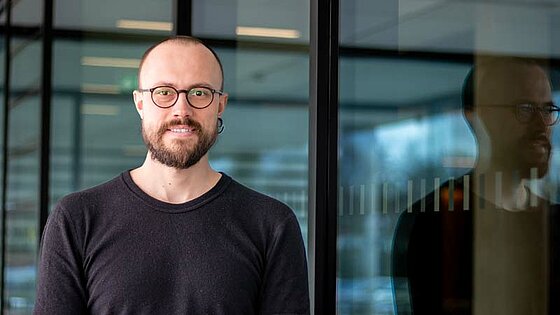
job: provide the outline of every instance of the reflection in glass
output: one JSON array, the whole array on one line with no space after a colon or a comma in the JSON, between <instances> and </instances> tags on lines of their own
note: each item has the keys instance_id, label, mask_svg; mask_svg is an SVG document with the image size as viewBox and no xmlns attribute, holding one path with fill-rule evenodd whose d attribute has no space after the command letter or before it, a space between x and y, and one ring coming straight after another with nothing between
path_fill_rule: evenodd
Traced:
<instances>
[{"instance_id":1,"label":"reflection in glass","mask_svg":"<svg viewBox=\"0 0 560 315\"><path fill-rule=\"evenodd\" d=\"M8 314L21 314L21 312L30 312L33 306L35 290L35 276L36 256L38 245L38 220L39 196L37 192L39 185L39 169L40 165L39 152L40 126L40 98L38 94L39 75L40 75L41 46L39 41L27 39L13 39L11 45L15 48L11 63L12 71L9 109L7 195L6 206L7 233L5 257L6 261L5 272L5 306Z\"/></svg>"},{"instance_id":2,"label":"reflection in glass","mask_svg":"<svg viewBox=\"0 0 560 315\"><path fill-rule=\"evenodd\" d=\"M54 28L111 32L115 35L120 33L159 36L164 36L171 33L174 27L173 18L175 13L173 9L173 1L169 0L148 1L150 0L120 1L100 0L96 1L78 0L55 0Z\"/></svg>"},{"instance_id":3,"label":"reflection in glass","mask_svg":"<svg viewBox=\"0 0 560 315\"><path fill-rule=\"evenodd\" d=\"M474 168L463 176L434 187L434 191L411 206L410 210L401 215L395 234L393 264L398 287L406 282L413 312L420 313L466 314L546 314L548 307L549 280L556 269L550 262L549 248L554 240L549 238L549 228L557 223L546 194L534 187L535 182L544 177L549 169L551 149L549 113L533 111L530 116L519 116L518 110L525 102L550 104L552 100L551 87L547 74L537 63L517 58L493 58L478 62L466 79L462 99L464 115L477 140L478 154ZM508 107L488 104L509 104ZM421 203L426 206L422 212Z\"/></svg>"},{"instance_id":4,"label":"reflection in glass","mask_svg":"<svg viewBox=\"0 0 560 315\"><path fill-rule=\"evenodd\" d=\"M530 71L520 75L512 71L491 81L504 83L485 84L492 97L478 103L475 115L463 113L461 96L463 84L473 63L478 67L488 56L477 56L479 50L494 56L534 56L553 82L557 81L558 69L546 66L546 60L559 55L558 45L549 40L557 31L556 14L536 3L522 8L510 1L495 3L401 1L397 4L352 0L341 2L341 44L344 48L340 63L340 133L338 257L338 310L340 314L406 314L412 311L422 314L500 314L545 314L558 312L546 295L555 296L558 276L548 261L556 224L554 218L548 218L558 201L558 136L551 126L555 113L544 108L558 96L541 78ZM480 200L485 200L485 206L499 205L501 212L484 212L484 216L476 215ZM535 94L522 93L529 84L518 84L520 77L528 77ZM528 207L515 214L532 218L524 220L509 216L520 204ZM512 289L525 286L535 288L530 294ZM540 122L539 129L530 129L525 122ZM400 272L403 266L415 270L414 274ZM473 94L481 98L484 90L476 87ZM517 244L523 253L511 251L512 244ZM422 224L435 219L440 225ZM492 196L490 200L474 197L479 195ZM504 268L498 268L505 259L509 262ZM532 167L521 167L521 161L527 162ZM492 309L490 302L504 307ZM544 206L532 213L535 204ZM472 287L458 285L471 281ZM470 236L472 247L464 242ZM469 262L474 272L467 273ZM521 104L539 104L537 108ZM512 275L521 272L527 278Z\"/></svg>"}]
</instances>

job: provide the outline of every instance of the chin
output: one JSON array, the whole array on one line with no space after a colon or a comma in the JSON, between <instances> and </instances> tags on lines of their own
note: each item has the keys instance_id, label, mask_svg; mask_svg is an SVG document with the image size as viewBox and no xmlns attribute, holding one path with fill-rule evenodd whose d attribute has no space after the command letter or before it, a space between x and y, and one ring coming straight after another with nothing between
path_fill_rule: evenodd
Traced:
<instances>
[{"instance_id":1,"label":"chin","mask_svg":"<svg viewBox=\"0 0 560 315\"><path fill-rule=\"evenodd\" d=\"M540 179L546 176L549 170L549 162L547 158L546 161L532 161L521 166L517 169L521 170L521 176L522 178L531 179L534 175L530 174L532 169L536 169L537 170L536 174L536 178Z\"/></svg>"}]
</instances>

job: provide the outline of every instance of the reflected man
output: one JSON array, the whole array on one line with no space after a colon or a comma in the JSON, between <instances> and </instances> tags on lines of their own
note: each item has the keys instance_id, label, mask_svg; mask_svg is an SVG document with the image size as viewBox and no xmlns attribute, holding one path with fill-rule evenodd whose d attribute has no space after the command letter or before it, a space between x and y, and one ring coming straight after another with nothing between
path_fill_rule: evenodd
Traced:
<instances>
[{"instance_id":1,"label":"reflected man","mask_svg":"<svg viewBox=\"0 0 560 315\"><path fill-rule=\"evenodd\" d=\"M557 243L554 230L558 223L556 212L547 201L529 188L528 181L540 179L547 174L551 155L551 129L558 119L558 108L552 102L551 84L545 71L537 62L525 59L492 57L481 61L472 69L463 87L463 113L475 136L478 148L478 155L473 171L456 181L451 181L438 188L440 199L435 201L436 192L425 197L425 212L420 212L420 201L415 205L412 213L405 213L400 217L393 244L393 273L398 301L408 300L401 295L403 287L401 281L405 278L412 312L418 314L552 314L557 307L551 297L556 290L556 255L553 244ZM398 314L409 313L397 302ZM439 203L439 211L434 210L435 203Z\"/></svg>"},{"instance_id":2,"label":"reflected man","mask_svg":"<svg viewBox=\"0 0 560 315\"><path fill-rule=\"evenodd\" d=\"M35 314L309 314L309 302L305 251L298 223L293 212L284 204L244 187L224 173L215 172L209 164L208 153L223 128L222 114L227 104L227 94L223 92L223 69L217 55L207 46L195 38L179 36L164 40L148 49L141 60L139 71L139 89L133 92L134 102L142 123L142 133L148 152L143 165L99 186L67 196L60 201L49 217L42 239Z\"/></svg>"}]
</instances>

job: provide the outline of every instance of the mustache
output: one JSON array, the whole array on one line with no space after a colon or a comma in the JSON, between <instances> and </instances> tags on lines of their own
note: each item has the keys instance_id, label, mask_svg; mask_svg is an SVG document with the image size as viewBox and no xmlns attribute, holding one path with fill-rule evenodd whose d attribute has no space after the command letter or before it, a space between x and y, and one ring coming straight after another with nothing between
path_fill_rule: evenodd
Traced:
<instances>
[{"instance_id":1,"label":"mustache","mask_svg":"<svg viewBox=\"0 0 560 315\"><path fill-rule=\"evenodd\" d=\"M185 125L193 129L197 133L201 131L202 127L200 123L189 117L188 117L180 119L181 118L179 118L171 120L162 124L159 129L157 133L162 134L172 127L180 125Z\"/></svg>"},{"instance_id":2,"label":"mustache","mask_svg":"<svg viewBox=\"0 0 560 315\"><path fill-rule=\"evenodd\" d=\"M543 144L548 148L551 149L552 146L550 136L545 133L541 133L537 132L538 133L533 133L526 135L522 138L522 141L526 143L539 142Z\"/></svg>"}]
</instances>

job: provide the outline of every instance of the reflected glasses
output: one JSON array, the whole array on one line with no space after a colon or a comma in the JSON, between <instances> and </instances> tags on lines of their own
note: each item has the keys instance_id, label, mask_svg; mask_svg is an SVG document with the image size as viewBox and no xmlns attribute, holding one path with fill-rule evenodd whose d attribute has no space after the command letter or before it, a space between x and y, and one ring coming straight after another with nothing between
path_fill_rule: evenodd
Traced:
<instances>
[{"instance_id":1,"label":"reflected glasses","mask_svg":"<svg viewBox=\"0 0 560 315\"><path fill-rule=\"evenodd\" d=\"M551 102L541 104L531 103L525 103L513 105L498 105L494 104L490 105L483 105L483 107L503 107L508 108L515 109L515 112L517 120L522 123L527 123L534 119L536 113L539 112L543 120L546 125L551 126L558 122L559 116L560 108Z\"/></svg>"},{"instance_id":2,"label":"reflected glasses","mask_svg":"<svg viewBox=\"0 0 560 315\"><path fill-rule=\"evenodd\" d=\"M187 101L192 108L203 109L209 106L213 101L215 92L216 93L223 96L223 91L213 89L206 87L194 87L190 89L185 89L179 90L170 86L159 86L149 89L139 89L140 92L151 92L151 98L155 105L161 108L169 108L175 105L178 100L180 93L185 93Z\"/></svg>"}]
</instances>

